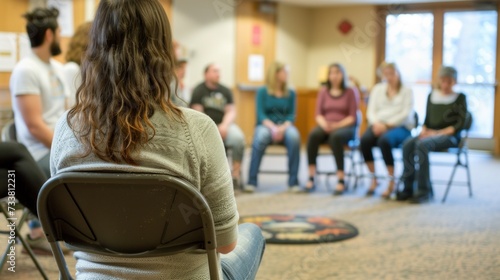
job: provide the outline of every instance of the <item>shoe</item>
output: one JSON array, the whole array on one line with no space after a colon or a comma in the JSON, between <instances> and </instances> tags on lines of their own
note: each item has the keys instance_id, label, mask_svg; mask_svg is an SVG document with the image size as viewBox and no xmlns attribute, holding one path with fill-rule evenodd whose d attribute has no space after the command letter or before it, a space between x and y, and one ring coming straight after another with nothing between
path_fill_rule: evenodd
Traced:
<instances>
[{"instance_id":1,"label":"shoe","mask_svg":"<svg viewBox=\"0 0 500 280\"><path fill-rule=\"evenodd\" d=\"M433 197L431 194L422 194L412 197L409 201L410 203L415 204L421 204L425 203L430 202L432 201Z\"/></svg>"},{"instance_id":2,"label":"shoe","mask_svg":"<svg viewBox=\"0 0 500 280\"><path fill-rule=\"evenodd\" d=\"M396 195L396 200L399 201L406 201L412 198L413 194L408 192L402 191L401 192L397 192Z\"/></svg>"},{"instance_id":3,"label":"shoe","mask_svg":"<svg viewBox=\"0 0 500 280\"><path fill-rule=\"evenodd\" d=\"M314 177L310 177L308 181L311 185L311 187L307 187L307 185L303 188L303 192L308 193L314 192L316 188L316 186L314 182Z\"/></svg>"},{"instance_id":4,"label":"shoe","mask_svg":"<svg viewBox=\"0 0 500 280\"><path fill-rule=\"evenodd\" d=\"M344 194L345 190L345 181L343 179L339 179L341 180L338 180L337 186L340 185L344 186L343 187L340 191L340 189L335 189L333 193L334 196L339 196L343 194Z\"/></svg>"},{"instance_id":5,"label":"shoe","mask_svg":"<svg viewBox=\"0 0 500 280\"><path fill-rule=\"evenodd\" d=\"M256 189L257 188L253 185L247 184L249 185L245 185L243 188L243 191L246 193L254 193Z\"/></svg>"},{"instance_id":6,"label":"shoe","mask_svg":"<svg viewBox=\"0 0 500 280\"><path fill-rule=\"evenodd\" d=\"M387 200L391 198L391 196L394 191L394 184L391 180L391 182L389 186L385 192L381 195L382 198L387 199Z\"/></svg>"},{"instance_id":7,"label":"shoe","mask_svg":"<svg viewBox=\"0 0 500 280\"><path fill-rule=\"evenodd\" d=\"M31 237L27 234L25 240L32 250L36 255L52 255L52 250L50 245L47 239L43 236L35 239L31 239ZM70 250L65 246L63 242L60 242L59 245L64 255L70 252ZM23 248L22 252L27 254L27 252L26 248Z\"/></svg>"},{"instance_id":8,"label":"shoe","mask_svg":"<svg viewBox=\"0 0 500 280\"><path fill-rule=\"evenodd\" d=\"M374 195L376 190L378 186L378 185L375 181L375 184L372 183L372 184L366 193L366 196L369 197L373 196Z\"/></svg>"},{"instance_id":9,"label":"shoe","mask_svg":"<svg viewBox=\"0 0 500 280\"><path fill-rule=\"evenodd\" d=\"M235 178L232 179L233 184L233 188L234 190L238 190L242 189L242 184L240 180L241 179Z\"/></svg>"},{"instance_id":10,"label":"shoe","mask_svg":"<svg viewBox=\"0 0 500 280\"><path fill-rule=\"evenodd\" d=\"M290 186L288 190L291 193L298 193L302 192L302 188L301 190L300 186L296 185L292 186Z\"/></svg>"},{"instance_id":11,"label":"shoe","mask_svg":"<svg viewBox=\"0 0 500 280\"><path fill-rule=\"evenodd\" d=\"M366 196L369 197L373 196L375 193L375 189L370 189L366 192Z\"/></svg>"}]
</instances>

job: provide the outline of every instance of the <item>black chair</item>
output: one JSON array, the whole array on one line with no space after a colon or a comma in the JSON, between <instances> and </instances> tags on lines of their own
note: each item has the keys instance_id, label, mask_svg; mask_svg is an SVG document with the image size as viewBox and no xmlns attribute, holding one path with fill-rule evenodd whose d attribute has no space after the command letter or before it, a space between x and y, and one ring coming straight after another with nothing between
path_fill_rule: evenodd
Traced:
<instances>
[{"instance_id":1,"label":"black chair","mask_svg":"<svg viewBox=\"0 0 500 280\"><path fill-rule=\"evenodd\" d=\"M41 223L54 254L60 273L60 279L72 279L57 241L65 241L70 249L104 255L127 258L154 257L202 249L207 253L211 279L220 279L218 267L217 247L214 223L210 208L201 193L194 187L180 179L165 175L121 173L70 172L56 175L47 181L41 189L38 199L38 212Z\"/></svg>"},{"instance_id":2,"label":"black chair","mask_svg":"<svg viewBox=\"0 0 500 280\"><path fill-rule=\"evenodd\" d=\"M26 251L40 273L43 279L47 280L49 279L42 268L30 246L27 244L26 240L22 236L20 232L22 227L25 223L31 213L28 209L24 207L17 201L14 207L8 205L8 202L5 198L0 201L0 211L3 215L6 220L13 217L13 211L22 210L22 215L15 221L17 226L13 229L17 240L22 244ZM8 259L8 255L10 250L11 245L6 242L7 246L0 260L0 271L2 271L4 266ZM12 233L9 231L5 231L1 230L0 234L10 235Z\"/></svg>"},{"instance_id":3,"label":"black chair","mask_svg":"<svg viewBox=\"0 0 500 280\"><path fill-rule=\"evenodd\" d=\"M15 124L13 120L9 121L9 123L8 121L2 129L1 138L2 142L17 142L16 129Z\"/></svg>"},{"instance_id":4,"label":"black chair","mask_svg":"<svg viewBox=\"0 0 500 280\"><path fill-rule=\"evenodd\" d=\"M402 182L402 175L400 176L395 176L397 175L392 176L386 175L388 176L383 176L375 174L371 174L369 173L367 174L362 174L361 177L363 178L367 178L384 179L395 180L396 183L395 186L396 191L399 190L399 187ZM414 125L413 129L411 131L411 137L416 137L418 136L420 132L420 128L419 117L418 113L415 111L413 115ZM404 140L399 146L392 149L393 151L397 150L401 150L404 143ZM401 157L394 159L401 162L403 161L402 154ZM382 157L378 157L374 160L378 160L382 159Z\"/></svg>"},{"instance_id":5,"label":"black chair","mask_svg":"<svg viewBox=\"0 0 500 280\"><path fill-rule=\"evenodd\" d=\"M446 166L454 166L449 180L445 181L431 180L433 184L443 184L447 185L444 196L443 195L442 203L445 202L452 184L459 186L467 186L469 191L469 197L473 196L472 189L471 178L469 165L468 152L468 148L467 144L469 132L473 121L471 113L467 111L464 126L461 132L461 139L457 147L454 147L440 151L434 151L434 153L448 153L456 155L456 160L454 163L444 162L430 162L431 165ZM458 167L462 167L466 169L467 182L453 182L454 176ZM397 185L396 190L400 189L400 184L402 183L402 179L400 178ZM462 155L464 158L462 161Z\"/></svg>"},{"instance_id":6,"label":"black chair","mask_svg":"<svg viewBox=\"0 0 500 280\"><path fill-rule=\"evenodd\" d=\"M468 151L468 147L467 143L470 129L473 121L471 113L467 112L465 121L463 129L461 132L462 136L460 141L457 147L450 148L442 151L437 152L444 153L450 153L456 156L456 161L453 163L443 163L445 162L433 163L431 161L431 165L437 165L454 166L449 180L445 182L447 186L442 201L444 204L448 195L450 189L452 185L463 186L467 186L469 191L469 197L473 196L469 164ZM454 182L454 177L458 167L462 167L466 169L467 182ZM433 181L433 183L442 183L442 181Z\"/></svg>"}]
</instances>

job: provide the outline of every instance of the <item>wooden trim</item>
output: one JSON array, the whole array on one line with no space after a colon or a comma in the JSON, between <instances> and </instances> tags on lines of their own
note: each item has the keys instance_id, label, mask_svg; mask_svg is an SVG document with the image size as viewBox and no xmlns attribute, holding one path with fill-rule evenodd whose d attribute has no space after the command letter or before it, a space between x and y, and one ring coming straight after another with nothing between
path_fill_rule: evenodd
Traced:
<instances>
[{"instance_id":1,"label":"wooden trim","mask_svg":"<svg viewBox=\"0 0 500 280\"><path fill-rule=\"evenodd\" d=\"M494 118L494 153L496 156L500 156L500 92L498 84L500 80L500 57L499 53L500 45L500 28L498 28L500 21L497 24L497 45L496 68L496 81L497 85L495 87L495 95ZM497 10L500 11L500 3L499 1Z\"/></svg>"},{"instance_id":2,"label":"wooden trim","mask_svg":"<svg viewBox=\"0 0 500 280\"><path fill-rule=\"evenodd\" d=\"M235 77L236 85L258 86L264 84L264 81L260 82L252 82L248 80L248 58L250 54L259 54L264 56L265 66L265 71L275 59L276 33L277 14L262 13L260 10L261 3L249 0L243 0L235 7L236 27L236 39L235 43L236 47L235 68L236 73ZM236 90L234 93L237 112L236 122L244 132L247 143L251 143L252 137L254 131L256 118L255 99L255 92ZM254 32L254 28L258 28L260 35L257 43L253 41ZM277 11L277 3L266 3L266 5L273 5Z\"/></svg>"},{"instance_id":3,"label":"wooden trim","mask_svg":"<svg viewBox=\"0 0 500 280\"><path fill-rule=\"evenodd\" d=\"M172 0L160 0L160 2L164 9L166 13L171 25L172 25L173 21L172 14Z\"/></svg>"},{"instance_id":4,"label":"wooden trim","mask_svg":"<svg viewBox=\"0 0 500 280\"><path fill-rule=\"evenodd\" d=\"M0 0L0 10L5 11L2 16L2 20L0 20L0 31L5 32L14 32L21 33L26 32L25 27L26 23L24 17L23 19L22 14L26 13L28 9L28 0ZM8 89L11 72L0 72L0 86L2 89L0 92L0 99L3 100L9 98L10 101L10 96L2 96L5 95L9 95Z\"/></svg>"},{"instance_id":5,"label":"wooden trim","mask_svg":"<svg viewBox=\"0 0 500 280\"><path fill-rule=\"evenodd\" d=\"M386 35L387 23L386 19L388 10L379 6L376 10L378 21L380 24L380 31L379 36L377 36L376 47L376 51L375 64L377 68L384 60L385 62L386 42ZM378 84L381 80L379 76L377 75L377 71L375 71L375 79L374 79Z\"/></svg>"},{"instance_id":6,"label":"wooden trim","mask_svg":"<svg viewBox=\"0 0 500 280\"><path fill-rule=\"evenodd\" d=\"M433 14L434 14L434 20L433 43L433 56L432 79L432 84L437 83L439 71L443 63L443 47L444 25L444 9L436 9Z\"/></svg>"},{"instance_id":7,"label":"wooden trim","mask_svg":"<svg viewBox=\"0 0 500 280\"><path fill-rule=\"evenodd\" d=\"M262 82L249 82L247 72L248 56L251 54L260 54L264 56L266 69L275 59L276 31L277 14L265 14L260 12L259 5L261 3L247 0L241 2L236 8L236 80L236 84L244 84L253 85L262 84ZM252 41L252 30L254 26L260 28L261 34L260 43L255 45ZM267 5L273 5L277 7L273 2Z\"/></svg>"},{"instance_id":8,"label":"wooden trim","mask_svg":"<svg viewBox=\"0 0 500 280\"><path fill-rule=\"evenodd\" d=\"M405 4L383 5L378 5L387 9L392 10L398 13L405 13L426 12L433 11L439 9L448 10L446 11L455 10L493 10L499 7L492 2L488 3L485 1L479 2L471 1L459 1L455 2L435 2L425 3Z\"/></svg>"}]
</instances>

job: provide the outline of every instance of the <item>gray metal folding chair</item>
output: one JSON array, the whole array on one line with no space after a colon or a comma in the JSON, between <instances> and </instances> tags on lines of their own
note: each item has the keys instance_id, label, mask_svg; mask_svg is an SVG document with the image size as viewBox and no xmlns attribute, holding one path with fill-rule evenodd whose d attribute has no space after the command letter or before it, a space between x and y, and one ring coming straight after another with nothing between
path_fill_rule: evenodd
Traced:
<instances>
[{"instance_id":1,"label":"gray metal folding chair","mask_svg":"<svg viewBox=\"0 0 500 280\"><path fill-rule=\"evenodd\" d=\"M197 189L181 179L165 175L121 173L69 172L57 175L48 180L41 189L38 199L38 212L41 223L54 254L60 273L60 279L72 279L57 241L65 241L70 249L104 255L127 258L154 257L202 249L207 253L211 279L220 279L216 249L217 247L214 223L211 211L205 199Z\"/></svg>"},{"instance_id":2,"label":"gray metal folding chair","mask_svg":"<svg viewBox=\"0 0 500 280\"><path fill-rule=\"evenodd\" d=\"M12 141L13 142L17 142L16 129L15 125L14 120L10 120L12 121L7 122L3 128L2 129L1 138L2 142L8 142Z\"/></svg>"},{"instance_id":3,"label":"gray metal folding chair","mask_svg":"<svg viewBox=\"0 0 500 280\"><path fill-rule=\"evenodd\" d=\"M470 112L467 112L466 118L462 132L462 137L460 142L457 147L451 148L440 152L450 153L456 155L456 159L455 163L452 163L453 169L450 177L446 184L447 185L445 193L442 200L442 204L446 201L449 191L452 185L463 186L467 186L469 191L469 197L473 196L472 188L470 170L469 166L468 149L467 140L468 142L469 131L472 125L473 120ZM456 173L458 167L462 167L466 169L467 182L454 182L454 177ZM433 165L450 165L450 163L430 163Z\"/></svg>"}]
</instances>

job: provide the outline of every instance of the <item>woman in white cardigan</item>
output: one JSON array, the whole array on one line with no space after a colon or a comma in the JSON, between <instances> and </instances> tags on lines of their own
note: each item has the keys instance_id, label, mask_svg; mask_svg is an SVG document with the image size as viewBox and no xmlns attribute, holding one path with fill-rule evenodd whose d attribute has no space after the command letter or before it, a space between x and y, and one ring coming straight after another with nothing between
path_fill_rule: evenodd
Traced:
<instances>
[{"instance_id":1,"label":"woman in white cardigan","mask_svg":"<svg viewBox=\"0 0 500 280\"><path fill-rule=\"evenodd\" d=\"M413 106L413 95L411 89L402 85L401 78L398 68L394 63L383 63L379 68L378 72L382 76L384 81L376 85L372 90L368 104L367 115L369 126L361 139L361 148L366 165L367 164L369 171L373 174L375 170L372 148L376 146L380 148L389 176L394 178L394 159L392 153L392 149L399 146L411 135L410 130L415 126ZM381 196L388 199L394 190L394 180L391 180L387 189ZM367 193L368 196L373 195L378 185L377 178L374 176L372 183Z\"/></svg>"}]
</instances>

